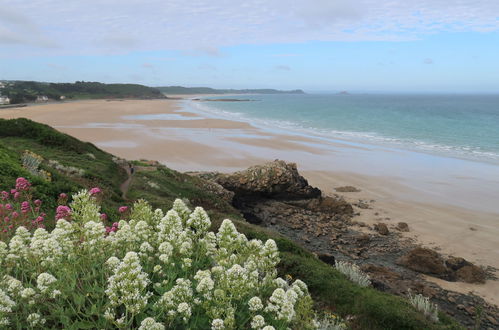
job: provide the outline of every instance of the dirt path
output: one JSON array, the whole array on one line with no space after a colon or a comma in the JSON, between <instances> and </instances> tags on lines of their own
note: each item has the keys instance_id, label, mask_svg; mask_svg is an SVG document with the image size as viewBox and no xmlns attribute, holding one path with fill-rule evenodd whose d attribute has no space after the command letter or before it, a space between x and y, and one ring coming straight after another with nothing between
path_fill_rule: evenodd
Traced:
<instances>
[{"instance_id":1,"label":"dirt path","mask_svg":"<svg viewBox=\"0 0 499 330\"><path fill-rule=\"evenodd\" d=\"M122 198L126 200L127 200L126 193L127 195L132 178L131 170L130 170L129 166L125 166L121 167L126 171L128 177L127 178L120 186L120 190L122 193Z\"/></svg>"}]
</instances>

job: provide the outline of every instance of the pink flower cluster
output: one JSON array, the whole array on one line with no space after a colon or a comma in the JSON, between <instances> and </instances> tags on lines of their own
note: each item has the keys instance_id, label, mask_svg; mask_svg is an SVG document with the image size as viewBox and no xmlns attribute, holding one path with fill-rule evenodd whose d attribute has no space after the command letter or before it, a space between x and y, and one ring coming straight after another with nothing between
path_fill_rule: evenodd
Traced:
<instances>
[{"instance_id":1,"label":"pink flower cluster","mask_svg":"<svg viewBox=\"0 0 499 330\"><path fill-rule=\"evenodd\" d=\"M60 219L71 220L71 212L72 214L70 207L63 205L59 205L56 210L56 212L55 219L58 220Z\"/></svg>"},{"instance_id":2,"label":"pink flower cluster","mask_svg":"<svg viewBox=\"0 0 499 330\"><path fill-rule=\"evenodd\" d=\"M23 226L29 229L43 227L43 223L47 214L40 212L40 206L42 205L42 201L37 199L38 200L33 201L30 191L31 183L26 179L21 177L16 179L15 189L11 189L10 192L4 191L0 192L0 239L7 238L11 236L19 226Z\"/></svg>"},{"instance_id":3,"label":"pink flower cluster","mask_svg":"<svg viewBox=\"0 0 499 330\"><path fill-rule=\"evenodd\" d=\"M106 233L116 232L117 231L119 227L119 223L115 222L114 222L111 227L107 226L106 227Z\"/></svg>"},{"instance_id":4,"label":"pink flower cluster","mask_svg":"<svg viewBox=\"0 0 499 330\"><path fill-rule=\"evenodd\" d=\"M22 177L20 177L16 179L16 190L21 191L28 191L31 185L31 183L26 179Z\"/></svg>"},{"instance_id":5,"label":"pink flower cluster","mask_svg":"<svg viewBox=\"0 0 499 330\"><path fill-rule=\"evenodd\" d=\"M95 196L101 193L102 192L100 188L96 187L93 188L89 190L89 194L92 196Z\"/></svg>"}]
</instances>

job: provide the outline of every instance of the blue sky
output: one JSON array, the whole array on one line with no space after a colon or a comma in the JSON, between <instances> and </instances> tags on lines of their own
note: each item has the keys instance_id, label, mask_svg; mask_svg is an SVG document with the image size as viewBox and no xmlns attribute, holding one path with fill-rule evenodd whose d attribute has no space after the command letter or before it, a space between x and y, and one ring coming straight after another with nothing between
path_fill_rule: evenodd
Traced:
<instances>
[{"instance_id":1,"label":"blue sky","mask_svg":"<svg viewBox=\"0 0 499 330\"><path fill-rule=\"evenodd\" d=\"M443 92L471 93L499 91L499 0L430 0L408 1L358 0L251 0L242 2L221 0L96 0L76 1L44 0L0 0L0 79L55 81L75 81L132 82L155 86L164 85L207 86L222 88L257 88L262 87L288 89L301 88L308 91Z\"/></svg>"}]
</instances>

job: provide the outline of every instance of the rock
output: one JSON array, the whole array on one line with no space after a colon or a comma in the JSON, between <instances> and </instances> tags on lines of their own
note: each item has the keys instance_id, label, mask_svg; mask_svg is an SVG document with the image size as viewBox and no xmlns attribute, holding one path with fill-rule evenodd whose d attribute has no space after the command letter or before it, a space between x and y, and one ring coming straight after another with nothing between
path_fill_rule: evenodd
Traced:
<instances>
[{"instance_id":1,"label":"rock","mask_svg":"<svg viewBox=\"0 0 499 330\"><path fill-rule=\"evenodd\" d=\"M374 228L379 234L384 235L388 235L389 233L388 227L383 223L379 223L374 225Z\"/></svg>"},{"instance_id":2,"label":"rock","mask_svg":"<svg viewBox=\"0 0 499 330\"><path fill-rule=\"evenodd\" d=\"M355 187L351 186L344 186L340 187L334 188L336 192L360 192L361 190Z\"/></svg>"},{"instance_id":3,"label":"rock","mask_svg":"<svg viewBox=\"0 0 499 330\"><path fill-rule=\"evenodd\" d=\"M215 182L206 180L203 180L202 187L206 190L216 195L229 203L232 203L234 195L234 192L228 190L219 184Z\"/></svg>"},{"instance_id":4,"label":"rock","mask_svg":"<svg viewBox=\"0 0 499 330\"><path fill-rule=\"evenodd\" d=\"M494 325L499 325L499 321L498 323L497 320L493 317L489 315L486 316L486 317L488 321Z\"/></svg>"},{"instance_id":5,"label":"rock","mask_svg":"<svg viewBox=\"0 0 499 330\"><path fill-rule=\"evenodd\" d=\"M471 315L475 315L476 311L475 307L471 306L467 307L465 309L467 313Z\"/></svg>"},{"instance_id":6,"label":"rock","mask_svg":"<svg viewBox=\"0 0 499 330\"><path fill-rule=\"evenodd\" d=\"M352 205L344 200L343 198L339 197L332 197L328 196L326 197L322 197L311 200L306 206L309 210L317 212L321 212L329 214L340 214L353 215L354 211Z\"/></svg>"},{"instance_id":7,"label":"rock","mask_svg":"<svg viewBox=\"0 0 499 330\"><path fill-rule=\"evenodd\" d=\"M398 259L397 263L415 271L427 274L435 275L442 278L448 278L449 272L445 265L443 258L435 251L425 248L417 247Z\"/></svg>"},{"instance_id":8,"label":"rock","mask_svg":"<svg viewBox=\"0 0 499 330\"><path fill-rule=\"evenodd\" d=\"M361 266L361 270L369 275L373 287L378 290L392 293L399 294L407 290L407 285L403 282L400 274L386 267L381 266L372 264L365 264Z\"/></svg>"},{"instance_id":9,"label":"rock","mask_svg":"<svg viewBox=\"0 0 499 330\"><path fill-rule=\"evenodd\" d=\"M409 227L407 223L403 222L398 222L400 223L397 223L396 229L403 232L409 232Z\"/></svg>"},{"instance_id":10,"label":"rock","mask_svg":"<svg viewBox=\"0 0 499 330\"><path fill-rule=\"evenodd\" d=\"M356 236L355 235L355 239L357 243L361 246L367 245L370 241L370 236L367 234L360 234Z\"/></svg>"},{"instance_id":11,"label":"rock","mask_svg":"<svg viewBox=\"0 0 499 330\"><path fill-rule=\"evenodd\" d=\"M456 274L457 280L469 283L485 283L486 275L484 270L477 266L471 264L466 266L462 267L456 271Z\"/></svg>"},{"instance_id":12,"label":"rock","mask_svg":"<svg viewBox=\"0 0 499 330\"><path fill-rule=\"evenodd\" d=\"M445 262L447 267L454 272L454 276L456 280L465 282L470 283L484 283L486 278L486 274L483 269L469 262L463 258L459 257L454 257L450 256Z\"/></svg>"},{"instance_id":13,"label":"rock","mask_svg":"<svg viewBox=\"0 0 499 330\"><path fill-rule=\"evenodd\" d=\"M261 197L279 199L300 199L315 198L321 196L320 190L309 185L307 180L300 175L297 170L296 164L277 160L276 161L267 163L263 165L254 166L242 171L236 172L232 174L219 174L214 176L214 180L228 190L233 191L236 195Z\"/></svg>"},{"instance_id":14,"label":"rock","mask_svg":"<svg viewBox=\"0 0 499 330\"><path fill-rule=\"evenodd\" d=\"M332 254L326 253L320 253L316 255L318 256L318 258L322 261L330 265L335 266L335 258Z\"/></svg>"},{"instance_id":15,"label":"rock","mask_svg":"<svg viewBox=\"0 0 499 330\"><path fill-rule=\"evenodd\" d=\"M369 204L361 200L360 200L355 204L354 205L362 209L368 209L370 208Z\"/></svg>"}]
</instances>

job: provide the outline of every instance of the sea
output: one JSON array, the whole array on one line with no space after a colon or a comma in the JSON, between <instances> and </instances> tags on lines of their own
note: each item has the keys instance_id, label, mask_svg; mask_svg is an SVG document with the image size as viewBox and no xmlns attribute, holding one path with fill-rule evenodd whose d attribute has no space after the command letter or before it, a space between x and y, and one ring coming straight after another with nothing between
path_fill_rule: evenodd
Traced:
<instances>
[{"instance_id":1,"label":"sea","mask_svg":"<svg viewBox=\"0 0 499 330\"><path fill-rule=\"evenodd\" d=\"M211 99L244 99L250 101L230 102L191 102L189 107L194 107L198 112L216 117L250 122L254 125L264 128L279 129L329 139L383 146L495 164L499 164L499 95L424 95L338 94L274 94L272 95L246 95L216 96Z\"/></svg>"}]
</instances>

